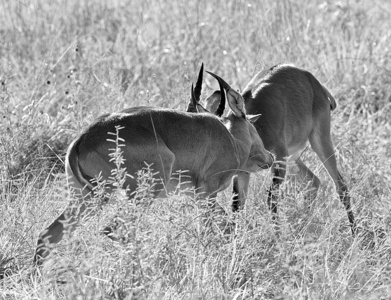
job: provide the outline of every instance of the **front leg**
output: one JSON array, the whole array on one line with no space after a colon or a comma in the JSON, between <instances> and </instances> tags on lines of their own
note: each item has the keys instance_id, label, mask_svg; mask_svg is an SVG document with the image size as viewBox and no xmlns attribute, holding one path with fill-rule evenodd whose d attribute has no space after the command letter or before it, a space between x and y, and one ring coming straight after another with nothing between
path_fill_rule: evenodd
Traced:
<instances>
[{"instance_id":1,"label":"front leg","mask_svg":"<svg viewBox=\"0 0 391 300\"><path fill-rule=\"evenodd\" d=\"M224 189L229 186L231 180L227 177L223 182L220 178L214 179L216 180L210 179L199 182L196 186L197 195L197 199L201 198L206 200L208 204L208 207L211 212L221 213L222 212L225 216L226 212L221 205L217 203L217 196L218 192Z\"/></svg>"},{"instance_id":2,"label":"front leg","mask_svg":"<svg viewBox=\"0 0 391 300\"><path fill-rule=\"evenodd\" d=\"M250 173L246 172L239 172L233 179L233 195L232 210L235 212L239 211L239 210L244 208L245 200L247 196L250 177Z\"/></svg>"},{"instance_id":3,"label":"front leg","mask_svg":"<svg viewBox=\"0 0 391 300\"><path fill-rule=\"evenodd\" d=\"M272 168L273 179L272 180L272 184L269 190L268 197L268 206L272 213L272 217L274 221L277 217L277 205L279 193L279 189L282 182L284 181L286 172L286 165L285 161L280 163L274 164Z\"/></svg>"}]
</instances>

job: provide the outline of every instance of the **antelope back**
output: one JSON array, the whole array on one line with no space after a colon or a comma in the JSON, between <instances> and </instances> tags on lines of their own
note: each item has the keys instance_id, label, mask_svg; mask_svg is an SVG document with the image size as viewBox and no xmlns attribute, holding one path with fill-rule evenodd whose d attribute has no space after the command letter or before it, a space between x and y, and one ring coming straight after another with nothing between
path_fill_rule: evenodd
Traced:
<instances>
[{"instance_id":1,"label":"antelope back","mask_svg":"<svg viewBox=\"0 0 391 300\"><path fill-rule=\"evenodd\" d=\"M288 148L303 147L307 141L312 129L313 120L325 119L322 122L326 124L330 122L329 111L335 109L336 105L335 100L328 90L309 72L286 64L281 64L273 67L268 70L262 70L255 75L246 86L241 94L243 97L247 113L252 114L261 114L262 116L254 124L267 149L275 152L279 145L287 145ZM221 98L220 91L215 91L211 96L207 97L205 105L205 109L215 114Z\"/></svg>"}]
</instances>

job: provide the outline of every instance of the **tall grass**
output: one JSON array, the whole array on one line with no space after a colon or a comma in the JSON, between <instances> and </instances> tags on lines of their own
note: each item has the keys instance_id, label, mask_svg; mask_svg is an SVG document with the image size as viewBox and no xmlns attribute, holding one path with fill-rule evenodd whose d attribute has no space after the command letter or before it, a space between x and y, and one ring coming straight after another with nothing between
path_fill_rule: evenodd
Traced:
<instances>
[{"instance_id":1,"label":"tall grass","mask_svg":"<svg viewBox=\"0 0 391 300\"><path fill-rule=\"evenodd\" d=\"M154 0L114 1L3 1L0 5L0 32L2 43L0 50L0 115L1 119L0 150L0 273L5 276L0 283L0 297L6 299L379 299L387 299L391 296L390 238L391 128L389 118L391 114L391 4L386 1L239 1L158 1ZM245 210L236 215L230 214L230 190L220 194L218 201L228 212L228 217L208 213L207 208L188 196L178 195L137 205L118 196L90 221L84 222L74 235L59 244L39 274L31 273L31 262L38 233L62 211L67 203L63 163L64 153L69 142L98 115L137 105L161 106L184 110L190 95L190 88L201 62L238 88L243 88L255 72L281 62L289 62L309 70L333 92L339 104L332 116L333 138L340 168L348 184L359 224L367 234L351 237L345 212L336 195L334 185L311 150L304 152L305 161L323 181L316 203L308 203L292 179L284 183L280 200L280 235L276 235L266 204L266 191L271 179L267 172L254 176ZM119 221L118 242L113 242L100 234L102 227L113 220ZM226 235L221 224L235 220L235 234ZM204 95L212 91L212 80L205 78ZM145 170L140 187L147 187L149 170ZM211 226L205 224L205 218L212 218Z\"/></svg>"}]
</instances>

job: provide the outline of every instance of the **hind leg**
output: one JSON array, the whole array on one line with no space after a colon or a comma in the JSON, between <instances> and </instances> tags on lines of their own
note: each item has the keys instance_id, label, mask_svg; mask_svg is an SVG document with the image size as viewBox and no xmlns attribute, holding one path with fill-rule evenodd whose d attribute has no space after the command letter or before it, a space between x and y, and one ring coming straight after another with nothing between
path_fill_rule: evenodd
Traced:
<instances>
[{"instance_id":1,"label":"hind leg","mask_svg":"<svg viewBox=\"0 0 391 300\"><path fill-rule=\"evenodd\" d=\"M97 204L92 194L92 185L84 178L79 179L75 176L67 163L68 190L72 201L61 215L53 222L40 234L37 244L36 252L34 258L34 263L38 265L42 264L45 257L49 255L50 246L58 243L63 237L65 229L71 233L75 230L81 218L89 218L95 214L103 202ZM154 161L154 172L156 171L162 179L161 187L164 187L171 175L172 167L175 160L174 154L167 147L160 147L157 157ZM81 161L79 157L78 163L88 167L83 169L83 173L89 172L88 177L92 178L101 173L102 179L109 179L113 166L106 161L99 158L99 156L93 161ZM127 187L131 193L136 190L138 184L137 180L127 177L124 187ZM129 164L127 167L128 174L135 174L140 167L134 167ZM162 192L159 187L151 190L152 197ZM114 188L107 184L104 189L109 193ZM105 231L111 233L106 226Z\"/></svg>"},{"instance_id":2,"label":"hind leg","mask_svg":"<svg viewBox=\"0 0 391 300\"><path fill-rule=\"evenodd\" d=\"M322 126L318 126L318 130L314 130L314 132L310 138L310 142L312 147L322 162L330 176L334 182L341 201L345 207L353 235L356 229L355 221L351 206L350 198L347 186L337 168L336 158L333 145L331 140L330 133L330 123L324 122L323 121ZM329 126L325 126L326 123Z\"/></svg>"},{"instance_id":3,"label":"hind leg","mask_svg":"<svg viewBox=\"0 0 391 300\"><path fill-rule=\"evenodd\" d=\"M298 180L300 185L305 185L307 189L305 191L305 198L310 200L310 203L314 201L317 195L318 190L320 185L320 181L316 175L308 168L300 158L299 157L296 161L296 165L297 165L299 170L296 176Z\"/></svg>"},{"instance_id":4,"label":"hind leg","mask_svg":"<svg viewBox=\"0 0 391 300\"><path fill-rule=\"evenodd\" d=\"M49 254L50 245L56 245L63 237L65 229L70 233L74 231L81 217L86 214L90 215L94 213L94 207L97 206L92 204L91 198L87 189L79 188L71 188L69 192L71 198L73 198L77 201L72 201L60 216L48 226L45 230L41 232L38 239L37 246L33 261L37 265L41 265L43 261Z\"/></svg>"},{"instance_id":5,"label":"hind leg","mask_svg":"<svg viewBox=\"0 0 391 300\"><path fill-rule=\"evenodd\" d=\"M88 184L85 186L77 180L73 174L72 169L71 171L67 165L68 189L68 197L70 201L68 205L61 215L52 222L45 230L41 232L38 239L37 246L33 261L37 265L41 265L46 257L49 256L50 248L62 240L65 230L70 234L75 230L82 218L89 218L96 214L97 210L104 204L106 199L99 199L99 197L94 197L92 190L92 185ZM137 183L133 180L128 184L133 191ZM111 188L108 184L104 189L107 193L111 191Z\"/></svg>"}]
</instances>

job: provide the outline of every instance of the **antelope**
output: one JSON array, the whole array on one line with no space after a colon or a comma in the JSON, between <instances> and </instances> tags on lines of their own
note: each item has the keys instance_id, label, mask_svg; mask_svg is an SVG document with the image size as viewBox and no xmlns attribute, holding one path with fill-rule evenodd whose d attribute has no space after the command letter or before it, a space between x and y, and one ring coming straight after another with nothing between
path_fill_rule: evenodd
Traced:
<instances>
[{"instance_id":1,"label":"antelope","mask_svg":"<svg viewBox=\"0 0 391 300\"><path fill-rule=\"evenodd\" d=\"M346 210L353 236L356 229L355 219L352 210L348 189L343 178L338 169L333 145L330 133L330 112L336 108L336 101L330 93L310 72L285 64L279 64L266 71L261 71L254 76L241 93L245 103L246 113L263 115L253 124L263 142L266 149L275 155L275 162L272 167L273 178L268 194L268 205L275 219L277 215L277 204L279 187L286 177L286 159L295 162L299 169L297 177L304 181L309 181L310 186L306 193L306 197L312 201L316 198L318 189L320 185L320 181L304 163L300 157L308 141L334 182L340 199ZM188 108L188 112L208 111L220 117L223 113L219 105L221 96L220 91L216 91L206 99L205 108L199 104L199 99L201 90L203 65L199 74L196 87L197 93ZM233 211L237 211L243 207L248 188L250 174L246 172L239 172L233 179L233 200L232 207Z\"/></svg>"},{"instance_id":2,"label":"antelope","mask_svg":"<svg viewBox=\"0 0 391 300\"><path fill-rule=\"evenodd\" d=\"M108 141L110 132L115 132L116 125L122 127L119 133L124 142L123 151L124 165L128 175L124 185L127 189L127 194L130 198L138 186L134 174L145 166L144 163L152 164L153 170L158 183L153 189L153 197L163 197L178 188L184 190L194 187L199 195L213 200L218 192L228 187L233 176L241 170L252 173L270 167L273 163L273 157L265 148L253 124L259 116L246 115L244 107L244 101L241 95L229 87L220 77L211 73L219 81L222 110L227 100L230 110L226 117L220 118L208 113L193 114L169 109L143 106L128 108L121 112L102 115L75 140L69 146L66 157L66 172L68 187L77 203L76 209L69 205L61 215L39 235L34 260L35 265L41 265L49 253L49 246L57 243L62 239L65 227L70 232L74 231L81 217L90 217L95 212L89 199L94 194L95 178L108 179L115 166L109 155L114 143ZM185 169L187 173L186 183L179 183L179 178L174 174ZM115 187L108 185L104 188L110 193ZM194 98L194 89L192 85L191 93Z\"/></svg>"}]
</instances>

